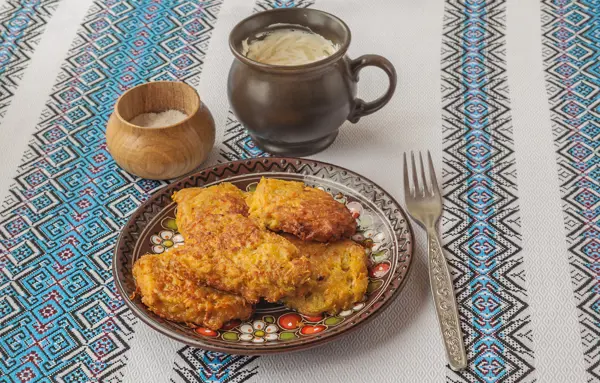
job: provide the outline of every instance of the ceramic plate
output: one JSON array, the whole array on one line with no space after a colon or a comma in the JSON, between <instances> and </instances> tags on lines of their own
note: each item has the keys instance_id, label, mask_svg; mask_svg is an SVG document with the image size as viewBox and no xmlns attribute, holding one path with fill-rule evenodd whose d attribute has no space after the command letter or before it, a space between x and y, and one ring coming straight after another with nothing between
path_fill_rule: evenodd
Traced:
<instances>
[{"instance_id":1,"label":"ceramic plate","mask_svg":"<svg viewBox=\"0 0 600 383\"><path fill-rule=\"evenodd\" d=\"M117 287L126 303L140 319L154 329L172 338L195 347L236 354L263 354L301 349L325 343L367 322L379 313L395 299L406 281L413 254L413 235L406 213L390 195L370 180L341 167L311 160L290 158L268 158L225 163L181 179L158 192L135 212L120 235L113 259L113 270ZM162 319L148 310L138 297L130 299L135 289L131 266L137 259L147 253L161 253L185 239L178 233L175 218L175 205L170 198L174 191L184 188L214 185L224 181L231 182L243 190L252 190L262 177L300 181L328 192L337 200L346 204L357 220L358 230L353 239L364 245L369 257L369 284L367 293L362 302L358 302L351 308L334 316L307 317L278 304L258 303L253 319L243 322L231 322L218 331L201 328L192 329L182 324Z\"/></svg>"}]
</instances>

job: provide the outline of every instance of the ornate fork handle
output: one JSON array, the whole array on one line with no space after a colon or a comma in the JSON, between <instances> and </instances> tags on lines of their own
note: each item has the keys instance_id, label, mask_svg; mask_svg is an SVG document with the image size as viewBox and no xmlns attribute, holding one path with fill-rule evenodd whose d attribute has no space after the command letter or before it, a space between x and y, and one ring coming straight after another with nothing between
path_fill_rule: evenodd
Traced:
<instances>
[{"instance_id":1,"label":"ornate fork handle","mask_svg":"<svg viewBox=\"0 0 600 383\"><path fill-rule=\"evenodd\" d=\"M428 241L429 265L429 273L435 306L446 352L450 367L454 370L461 370L465 368L467 364L467 360L460 326L460 322L449 268L442 250L437 232L434 228L427 228Z\"/></svg>"}]
</instances>

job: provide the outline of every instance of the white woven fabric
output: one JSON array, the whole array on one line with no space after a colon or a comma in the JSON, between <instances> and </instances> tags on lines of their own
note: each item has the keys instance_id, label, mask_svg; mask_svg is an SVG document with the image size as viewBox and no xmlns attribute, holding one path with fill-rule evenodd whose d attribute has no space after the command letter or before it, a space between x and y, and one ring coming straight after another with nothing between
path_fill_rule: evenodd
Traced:
<instances>
[{"instance_id":1,"label":"white woven fabric","mask_svg":"<svg viewBox=\"0 0 600 383\"><path fill-rule=\"evenodd\" d=\"M520 380L526 382L599 382L585 369L600 359L595 355L584 357L578 312L573 292L561 195L542 54L542 15L539 2L534 0L506 0L504 56L512 121L520 218L513 224L520 228L524 274L520 275L527 299L526 313L531 331L523 335L532 346L532 371ZM343 19L352 31L352 41L348 54L352 58L369 53L383 55L394 64L398 73L398 86L395 96L385 108L355 124L345 123L335 143L329 149L310 157L345 167L368 177L402 202L402 153L414 150L430 150L441 178L443 168L442 77L442 38L446 12L445 3L437 0L316 0L314 7L333 13ZM258 357L244 367L256 374L233 381L266 382L418 382L463 381L448 371L429 286L424 235L416 225L415 257L408 283L397 300L373 322L325 346L296 353ZM11 200L9 189L18 173L17 166L28 159L27 145L44 115L44 110L53 86L65 75L60 69L69 49L81 42L77 32L86 15L96 6L92 0L62 0L49 20L5 113L0 118L0 197ZM252 13L256 0L224 0L211 36L197 89L203 102L210 108L217 125L216 145L207 161L207 166L223 160L220 154L230 108L227 100L226 81L232 58L228 45L228 33L235 24ZM131 331L128 335L123 365L107 382L180 382L183 366L193 372L195 367L185 366L183 345L157 333L142 323L131 318ZM359 96L367 101L377 98L387 88L387 76L375 69L367 69L360 73ZM186 381L203 381L196 375Z\"/></svg>"}]
</instances>

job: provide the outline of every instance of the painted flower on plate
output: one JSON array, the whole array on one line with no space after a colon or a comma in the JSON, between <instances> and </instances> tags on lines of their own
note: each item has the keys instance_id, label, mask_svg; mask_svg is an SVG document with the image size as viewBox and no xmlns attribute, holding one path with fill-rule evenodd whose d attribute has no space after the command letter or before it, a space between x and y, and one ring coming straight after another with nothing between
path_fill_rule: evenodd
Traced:
<instances>
[{"instance_id":1,"label":"painted flower on plate","mask_svg":"<svg viewBox=\"0 0 600 383\"><path fill-rule=\"evenodd\" d=\"M150 240L152 244L152 251L157 254L161 254L169 248L176 246L183 243L184 239L182 235L171 230L164 230L156 234L151 236Z\"/></svg>"},{"instance_id":2,"label":"painted flower on plate","mask_svg":"<svg viewBox=\"0 0 600 383\"><path fill-rule=\"evenodd\" d=\"M368 228L373 226L373 219L371 215L366 212L360 203L355 201L356 202L351 202L346 205L348 209L356 220L358 225L358 232L363 231Z\"/></svg>"},{"instance_id":3,"label":"painted flower on plate","mask_svg":"<svg viewBox=\"0 0 600 383\"><path fill-rule=\"evenodd\" d=\"M363 302L362 302L354 305L351 309L343 311L338 314L338 316L343 317L347 317L356 312L360 311L361 309L365 307L365 303Z\"/></svg>"},{"instance_id":4,"label":"painted flower on plate","mask_svg":"<svg viewBox=\"0 0 600 383\"><path fill-rule=\"evenodd\" d=\"M363 244L373 252L377 251L382 247L385 240L385 234L381 232L377 232L374 230L369 229L361 232L357 232L352 238L354 241L359 242Z\"/></svg>"},{"instance_id":5,"label":"painted flower on plate","mask_svg":"<svg viewBox=\"0 0 600 383\"><path fill-rule=\"evenodd\" d=\"M250 341L254 343L263 343L267 341L273 341L278 339L278 329L277 325L273 324L268 324L264 321L260 320L256 320L250 324L247 323L240 326L239 330L242 333L239 338L244 341Z\"/></svg>"}]
</instances>

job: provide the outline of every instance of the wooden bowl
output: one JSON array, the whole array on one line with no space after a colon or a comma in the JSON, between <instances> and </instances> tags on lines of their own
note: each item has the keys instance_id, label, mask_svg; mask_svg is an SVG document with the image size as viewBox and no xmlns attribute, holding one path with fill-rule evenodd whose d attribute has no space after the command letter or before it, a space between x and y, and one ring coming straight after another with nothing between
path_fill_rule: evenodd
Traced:
<instances>
[{"instance_id":1,"label":"wooden bowl","mask_svg":"<svg viewBox=\"0 0 600 383\"><path fill-rule=\"evenodd\" d=\"M131 173L143 178L152 179L172 179L190 172L199 166L207 157L214 144L215 136L215 127L213 118L207 107L203 104L194 88L182 82L161 81L143 84L128 90L116 102L114 110L107 124L106 137L109 151L119 166ZM129 121L140 114L161 112L174 109L184 112L188 117L181 122L169 126L154 128L133 125Z\"/></svg>"}]
</instances>

